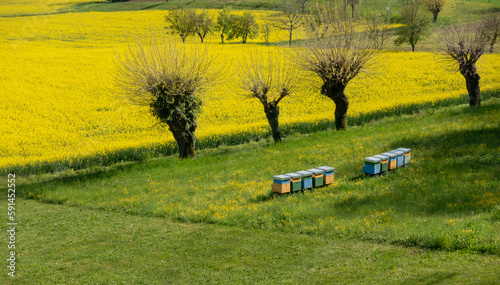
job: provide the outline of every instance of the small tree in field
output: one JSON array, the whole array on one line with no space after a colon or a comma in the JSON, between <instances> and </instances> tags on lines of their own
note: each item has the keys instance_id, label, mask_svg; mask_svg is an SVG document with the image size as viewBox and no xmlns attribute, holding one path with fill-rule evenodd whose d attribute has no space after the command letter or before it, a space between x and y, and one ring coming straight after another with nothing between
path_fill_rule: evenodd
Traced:
<instances>
[{"instance_id":1,"label":"small tree in field","mask_svg":"<svg viewBox=\"0 0 500 285\"><path fill-rule=\"evenodd\" d=\"M191 35L195 34L196 30L197 17L196 13L192 10L184 9L178 9L169 12L165 17L167 23L167 27L172 33L177 34L181 37L182 41L185 42L186 38Z\"/></svg>"},{"instance_id":2,"label":"small tree in field","mask_svg":"<svg viewBox=\"0 0 500 285\"><path fill-rule=\"evenodd\" d=\"M452 58L454 62L458 63L460 73L464 76L469 97L469 102L470 106L480 106L480 88L479 83L480 77L477 71L476 63L485 51L490 42L489 31L487 22L476 23L463 24L459 25L448 25L443 27L440 31L440 37L444 43L445 47L445 52Z\"/></svg>"},{"instance_id":3,"label":"small tree in field","mask_svg":"<svg viewBox=\"0 0 500 285\"><path fill-rule=\"evenodd\" d=\"M213 20L211 16L207 13L204 11L199 14L195 14L195 31L196 33L199 37L202 44L206 35L212 33L213 27Z\"/></svg>"},{"instance_id":4,"label":"small tree in field","mask_svg":"<svg viewBox=\"0 0 500 285\"><path fill-rule=\"evenodd\" d=\"M221 42L222 43L224 43L224 37L230 32L232 23L231 22L231 14L225 9L224 9L219 12L215 25L215 30L220 32Z\"/></svg>"},{"instance_id":5,"label":"small tree in field","mask_svg":"<svg viewBox=\"0 0 500 285\"><path fill-rule=\"evenodd\" d=\"M387 40L389 36L388 31L388 27L390 23L390 11L389 7L386 7L387 10L386 15L380 14L382 13L377 12L371 16L367 23L367 27L369 31L369 37L373 44L373 48L381 50L383 46L385 41Z\"/></svg>"},{"instance_id":6,"label":"small tree in field","mask_svg":"<svg viewBox=\"0 0 500 285\"><path fill-rule=\"evenodd\" d=\"M162 38L155 33L145 39L129 45L126 55L118 60L118 71L117 80L127 93L127 98L133 103L140 105L148 106L152 115L156 117L160 123L166 125L172 133L178 145L180 158L195 157L195 131L197 127L197 118L200 111L202 101L199 96L205 87L215 79L217 74L212 68L214 57L205 50L194 48L188 49L185 45L177 43L172 39L164 34Z\"/></svg>"},{"instance_id":7,"label":"small tree in field","mask_svg":"<svg viewBox=\"0 0 500 285\"><path fill-rule=\"evenodd\" d=\"M403 27L401 27L397 33L398 36L394 43L397 46L407 43L411 45L413 53L415 50L415 45L425 37L429 36L430 26L431 23L429 18L421 12L421 0L410 0L404 4L401 11Z\"/></svg>"},{"instance_id":8,"label":"small tree in field","mask_svg":"<svg viewBox=\"0 0 500 285\"><path fill-rule=\"evenodd\" d=\"M345 90L349 82L360 73L374 57L376 52L372 48L372 43L366 33L361 33L357 31L357 25L350 19L343 21L338 17L332 16L340 14L335 11L328 13L320 13L323 15L332 15L322 19L322 23L328 20L331 32L321 38L316 38L309 42L306 47L299 50L297 56L298 64L305 70L313 73L320 77L323 83L321 87L321 94L333 100L335 104L335 121L337 130L347 130L347 112L349 105L348 97L345 94Z\"/></svg>"},{"instance_id":9,"label":"small tree in field","mask_svg":"<svg viewBox=\"0 0 500 285\"><path fill-rule=\"evenodd\" d=\"M433 22L435 23L437 22L437 18L439 14L443 9L443 8L447 3L450 0L423 0L424 4L431 13L432 13L433 17Z\"/></svg>"},{"instance_id":10,"label":"small tree in field","mask_svg":"<svg viewBox=\"0 0 500 285\"><path fill-rule=\"evenodd\" d=\"M247 64L242 64L238 72L240 85L241 89L245 91L246 96L259 99L263 106L268 121L272 131L272 135L275 142L281 142L282 138L279 128L279 115L280 111L278 105L280 101L291 94L295 87L295 80L296 76L286 61L280 59L279 55L275 53L270 53L267 59L263 58L262 54L254 53L249 61L242 61Z\"/></svg>"},{"instance_id":11,"label":"small tree in field","mask_svg":"<svg viewBox=\"0 0 500 285\"><path fill-rule=\"evenodd\" d=\"M231 40L235 38L241 38L244 45L248 38L252 39L257 37L259 32L259 25L256 21L254 15L249 12L246 12L241 15L230 15L229 20L230 18L230 23L231 27L228 35L227 40Z\"/></svg>"},{"instance_id":12,"label":"small tree in field","mask_svg":"<svg viewBox=\"0 0 500 285\"><path fill-rule=\"evenodd\" d=\"M272 23L275 28L288 31L289 39L289 46L291 46L292 42L293 31L297 29L302 25L303 21L303 14L301 14L301 8L298 3L294 0L281 0L280 8L282 11L274 15Z\"/></svg>"},{"instance_id":13,"label":"small tree in field","mask_svg":"<svg viewBox=\"0 0 500 285\"><path fill-rule=\"evenodd\" d=\"M491 13L488 17L485 24L486 30L488 34L490 40L489 45L489 53L493 53L495 44L497 39L500 32L500 15L499 15L495 13Z\"/></svg>"}]
</instances>

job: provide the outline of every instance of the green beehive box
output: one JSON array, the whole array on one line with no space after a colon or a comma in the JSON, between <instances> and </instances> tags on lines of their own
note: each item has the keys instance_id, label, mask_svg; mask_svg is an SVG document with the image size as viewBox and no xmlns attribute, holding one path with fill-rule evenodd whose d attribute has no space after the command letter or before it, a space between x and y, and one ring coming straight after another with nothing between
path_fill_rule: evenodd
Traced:
<instances>
[{"instance_id":1,"label":"green beehive box","mask_svg":"<svg viewBox=\"0 0 500 285\"><path fill-rule=\"evenodd\" d=\"M312 177L313 181L313 186L314 188L324 186L324 181L323 170L315 168L316 169L312 169L306 170L313 173Z\"/></svg>"},{"instance_id":2,"label":"green beehive box","mask_svg":"<svg viewBox=\"0 0 500 285\"><path fill-rule=\"evenodd\" d=\"M290 176L291 177L290 182L290 189L292 193L295 192L300 191L302 188L302 184L301 186L302 180L301 182L302 175L295 173L287 173L286 176Z\"/></svg>"}]
</instances>

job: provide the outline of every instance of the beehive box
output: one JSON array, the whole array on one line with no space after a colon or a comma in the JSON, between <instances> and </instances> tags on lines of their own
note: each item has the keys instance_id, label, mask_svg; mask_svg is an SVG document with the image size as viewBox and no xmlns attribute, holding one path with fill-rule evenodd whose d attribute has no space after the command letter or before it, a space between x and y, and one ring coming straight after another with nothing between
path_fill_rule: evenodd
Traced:
<instances>
[{"instance_id":1,"label":"beehive box","mask_svg":"<svg viewBox=\"0 0 500 285\"><path fill-rule=\"evenodd\" d=\"M324 186L324 183L323 170L315 168L313 169L306 170L313 173L312 177L313 183L313 187L315 188L319 187Z\"/></svg>"},{"instance_id":2,"label":"beehive box","mask_svg":"<svg viewBox=\"0 0 500 285\"><path fill-rule=\"evenodd\" d=\"M380 164L380 172L382 173L388 171L389 165L389 156L381 154L373 156L381 159Z\"/></svg>"},{"instance_id":3,"label":"beehive box","mask_svg":"<svg viewBox=\"0 0 500 285\"><path fill-rule=\"evenodd\" d=\"M372 157L368 157L366 158L365 159L365 164L363 167L363 171L364 173L373 175L381 173L380 172L380 164L381 160L380 158Z\"/></svg>"},{"instance_id":4,"label":"beehive box","mask_svg":"<svg viewBox=\"0 0 500 285\"><path fill-rule=\"evenodd\" d=\"M332 167L326 166L318 167L318 169L324 170L323 171L324 179L324 185L329 185L333 183L334 181L334 168Z\"/></svg>"},{"instance_id":5,"label":"beehive box","mask_svg":"<svg viewBox=\"0 0 500 285\"><path fill-rule=\"evenodd\" d=\"M283 193L289 193L290 191L290 181L291 177L286 175L275 175L277 176L273 176L273 178L272 191L278 193L282 194Z\"/></svg>"},{"instance_id":6,"label":"beehive box","mask_svg":"<svg viewBox=\"0 0 500 285\"><path fill-rule=\"evenodd\" d=\"M401 167L404 166L404 151L398 150L393 150L388 152L396 153L397 155L397 167Z\"/></svg>"},{"instance_id":7,"label":"beehive box","mask_svg":"<svg viewBox=\"0 0 500 285\"><path fill-rule=\"evenodd\" d=\"M295 173L302 175L301 176L301 188L304 189L308 189L312 188L313 185L312 176L314 174L308 171L299 171Z\"/></svg>"},{"instance_id":8,"label":"beehive box","mask_svg":"<svg viewBox=\"0 0 500 285\"><path fill-rule=\"evenodd\" d=\"M290 189L292 193L295 192L300 191L302 188L302 183L301 181L302 175L295 173L288 173L283 175L289 176L291 177L290 182Z\"/></svg>"},{"instance_id":9,"label":"beehive box","mask_svg":"<svg viewBox=\"0 0 500 285\"><path fill-rule=\"evenodd\" d=\"M399 148L396 150L400 150L404 152L404 165L407 166L411 161L411 149L407 148Z\"/></svg>"},{"instance_id":10,"label":"beehive box","mask_svg":"<svg viewBox=\"0 0 500 285\"><path fill-rule=\"evenodd\" d=\"M382 154L383 155L389 156L389 163L388 170L394 170L397 166L397 153L387 152Z\"/></svg>"}]
</instances>

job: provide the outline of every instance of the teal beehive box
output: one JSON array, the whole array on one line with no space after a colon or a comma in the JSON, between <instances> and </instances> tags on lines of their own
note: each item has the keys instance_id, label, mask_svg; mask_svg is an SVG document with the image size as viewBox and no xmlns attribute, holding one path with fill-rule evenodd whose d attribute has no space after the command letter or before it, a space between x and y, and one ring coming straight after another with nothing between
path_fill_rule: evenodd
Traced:
<instances>
[{"instance_id":1,"label":"teal beehive box","mask_svg":"<svg viewBox=\"0 0 500 285\"><path fill-rule=\"evenodd\" d=\"M300 191L302 188L302 175L295 173L288 173L284 175L291 177L290 178L290 189L292 193L295 192Z\"/></svg>"},{"instance_id":2,"label":"teal beehive box","mask_svg":"<svg viewBox=\"0 0 500 285\"><path fill-rule=\"evenodd\" d=\"M397 167L401 167L404 166L404 151L400 150L393 150L388 152L392 153L390 152L395 153L397 154Z\"/></svg>"},{"instance_id":3,"label":"teal beehive box","mask_svg":"<svg viewBox=\"0 0 500 285\"><path fill-rule=\"evenodd\" d=\"M398 148L397 150L403 151L404 153L404 166L407 166L411 161L411 149L407 148Z\"/></svg>"},{"instance_id":4,"label":"teal beehive box","mask_svg":"<svg viewBox=\"0 0 500 285\"><path fill-rule=\"evenodd\" d=\"M324 166L316 168L319 169L323 170L324 181L324 185L329 185L333 183L334 181L334 170L336 170L332 167L327 166Z\"/></svg>"},{"instance_id":5,"label":"teal beehive box","mask_svg":"<svg viewBox=\"0 0 500 285\"><path fill-rule=\"evenodd\" d=\"M388 155L381 154L373 156L381 159L380 164L380 172L382 173L388 171L389 165L389 157Z\"/></svg>"},{"instance_id":6,"label":"teal beehive box","mask_svg":"<svg viewBox=\"0 0 500 285\"><path fill-rule=\"evenodd\" d=\"M323 170L315 168L314 169L310 169L306 171L312 172L313 187L315 188L319 187L324 186L324 183Z\"/></svg>"},{"instance_id":7,"label":"teal beehive box","mask_svg":"<svg viewBox=\"0 0 500 285\"><path fill-rule=\"evenodd\" d=\"M313 173L308 171L299 171L295 173L302 175L301 176L301 188L304 189L308 189L312 188L313 184L312 177Z\"/></svg>"}]
</instances>

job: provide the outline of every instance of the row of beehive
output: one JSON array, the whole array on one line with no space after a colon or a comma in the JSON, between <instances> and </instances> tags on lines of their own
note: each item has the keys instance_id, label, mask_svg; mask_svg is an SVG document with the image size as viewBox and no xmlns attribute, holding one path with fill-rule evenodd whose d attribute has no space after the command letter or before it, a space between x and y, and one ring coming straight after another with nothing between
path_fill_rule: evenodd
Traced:
<instances>
[{"instance_id":1,"label":"row of beehive","mask_svg":"<svg viewBox=\"0 0 500 285\"><path fill-rule=\"evenodd\" d=\"M323 166L317 168L280 175L273 176L272 191L280 194L285 193L292 193L300 191L307 189L315 188L328 185L333 183L334 179L334 168L327 166Z\"/></svg>"},{"instance_id":2,"label":"row of beehive","mask_svg":"<svg viewBox=\"0 0 500 285\"><path fill-rule=\"evenodd\" d=\"M399 167L407 166L411 161L411 149L407 148L400 148L381 154L365 158L365 164L363 167L363 172L370 175L374 175L383 173L387 171L393 170Z\"/></svg>"}]
</instances>

